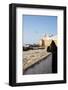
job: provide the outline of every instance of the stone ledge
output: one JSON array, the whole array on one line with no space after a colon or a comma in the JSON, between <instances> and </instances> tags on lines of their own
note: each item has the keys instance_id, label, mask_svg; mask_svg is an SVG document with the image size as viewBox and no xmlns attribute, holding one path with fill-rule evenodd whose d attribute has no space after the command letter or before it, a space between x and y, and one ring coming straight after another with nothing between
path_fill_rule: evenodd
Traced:
<instances>
[{"instance_id":1,"label":"stone ledge","mask_svg":"<svg viewBox=\"0 0 68 90\"><path fill-rule=\"evenodd\" d=\"M24 63L23 70L25 70L37 63L38 63L42 60L46 58L50 55L52 54L50 52L46 52L45 50L45 53L42 49L43 52L40 53L40 52L36 54L33 54L34 57L30 58L31 59L27 58L28 60Z\"/></svg>"}]
</instances>

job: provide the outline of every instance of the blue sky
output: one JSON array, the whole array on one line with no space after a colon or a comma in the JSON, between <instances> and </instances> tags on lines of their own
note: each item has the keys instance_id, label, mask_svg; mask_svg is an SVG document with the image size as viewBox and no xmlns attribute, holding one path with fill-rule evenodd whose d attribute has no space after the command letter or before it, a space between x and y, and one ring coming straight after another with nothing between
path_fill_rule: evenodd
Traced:
<instances>
[{"instance_id":1,"label":"blue sky","mask_svg":"<svg viewBox=\"0 0 68 90\"><path fill-rule=\"evenodd\" d=\"M24 15L23 17L24 21L23 19L24 24L23 25L24 39L24 43L26 44L30 44L37 43L45 34L45 33L49 35L51 34L56 35L57 33L57 16L36 16L28 15Z\"/></svg>"}]
</instances>

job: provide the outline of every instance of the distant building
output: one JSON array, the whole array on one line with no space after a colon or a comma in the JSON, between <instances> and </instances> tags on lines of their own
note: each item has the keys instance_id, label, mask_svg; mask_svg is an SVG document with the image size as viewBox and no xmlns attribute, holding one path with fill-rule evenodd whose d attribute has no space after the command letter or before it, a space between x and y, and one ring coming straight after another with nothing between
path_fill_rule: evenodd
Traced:
<instances>
[{"instance_id":1,"label":"distant building","mask_svg":"<svg viewBox=\"0 0 68 90\"><path fill-rule=\"evenodd\" d=\"M42 47L46 47L50 45L52 40L54 40L54 41L57 46L57 36L53 36L53 35L49 37L49 36L45 34L44 38L43 36L41 40L40 38L39 45Z\"/></svg>"}]
</instances>

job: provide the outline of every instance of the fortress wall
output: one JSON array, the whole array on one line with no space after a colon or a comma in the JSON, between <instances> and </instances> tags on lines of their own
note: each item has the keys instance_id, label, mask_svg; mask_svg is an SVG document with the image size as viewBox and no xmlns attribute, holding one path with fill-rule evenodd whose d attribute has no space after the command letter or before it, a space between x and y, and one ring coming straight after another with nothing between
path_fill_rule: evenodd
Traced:
<instances>
[{"instance_id":1,"label":"fortress wall","mask_svg":"<svg viewBox=\"0 0 68 90\"><path fill-rule=\"evenodd\" d=\"M53 40L57 46L57 39L41 39L39 43L40 47L45 46L43 47L47 47L50 46L50 45L52 41Z\"/></svg>"},{"instance_id":2,"label":"fortress wall","mask_svg":"<svg viewBox=\"0 0 68 90\"><path fill-rule=\"evenodd\" d=\"M31 74L43 74L52 73L52 55L51 53L48 57L43 60L42 60L39 62L35 64L31 67L24 71L24 75Z\"/></svg>"}]
</instances>

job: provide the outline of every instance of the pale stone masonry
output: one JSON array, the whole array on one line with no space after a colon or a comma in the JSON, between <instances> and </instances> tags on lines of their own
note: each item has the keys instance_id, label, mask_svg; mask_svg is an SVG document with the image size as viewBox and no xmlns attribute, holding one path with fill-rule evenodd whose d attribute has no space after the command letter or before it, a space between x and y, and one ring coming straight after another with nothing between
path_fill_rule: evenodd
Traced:
<instances>
[{"instance_id":1,"label":"pale stone masonry","mask_svg":"<svg viewBox=\"0 0 68 90\"><path fill-rule=\"evenodd\" d=\"M23 70L26 70L27 68L40 61L52 53L49 53L45 50L47 49L41 49L37 50L30 50L26 52L25 50L23 54L24 55L23 68Z\"/></svg>"},{"instance_id":2,"label":"pale stone masonry","mask_svg":"<svg viewBox=\"0 0 68 90\"><path fill-rule=\"evenodd\" d=\"M39 43L40 47L45 47L45 48L49 46L50 46L50 45L52 41L53 40L57 46L57 36L48 37L50 36L46 35L44 35L46 36L42 37L42 39L40 39Z\"/></svg>"}]
</instances>

